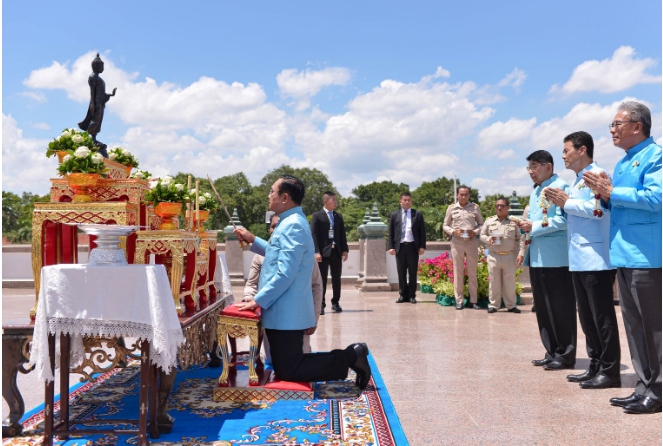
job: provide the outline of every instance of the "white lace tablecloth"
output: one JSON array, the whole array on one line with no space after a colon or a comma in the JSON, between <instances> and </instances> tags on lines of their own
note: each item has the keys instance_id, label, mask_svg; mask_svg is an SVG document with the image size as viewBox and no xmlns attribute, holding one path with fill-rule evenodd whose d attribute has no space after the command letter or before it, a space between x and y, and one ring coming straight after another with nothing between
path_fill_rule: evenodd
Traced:
<instances>
[{"instance_id":1,"label":"white lace tablecloth","mask_svg":"<svg viewBox=\"0 0 663 446\"><path fill-rule=\"evenodd\" d=\"M185 341L175 307L167 274L163 265L128 265L108 266L62 264L42 268L40 290L31 353L31 361L36 367L40 380L51 381L55 378L50 366L48 347L48 332L57 335L68 332L71 336L71 365L75 366L81 363L84 354L82 336L120 336L145 339L150 342L150 361L167 372L176 365L178 349Z\"/></svg>"}]
</instances>

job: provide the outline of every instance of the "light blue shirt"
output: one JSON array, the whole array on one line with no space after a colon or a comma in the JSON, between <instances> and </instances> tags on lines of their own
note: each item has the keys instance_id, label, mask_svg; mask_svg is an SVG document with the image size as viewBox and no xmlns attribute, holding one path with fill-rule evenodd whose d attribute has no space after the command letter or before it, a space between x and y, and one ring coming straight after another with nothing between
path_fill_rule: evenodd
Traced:
<instances>
[{"instance_id":1,"label":"light blue shirt","mask_svg":"<svg viewBox=\"0 0 663 446\"><path fill-rule=\"evenodd\" d=\"M569 265L568 255L567 224L566 217L562 209L553 204L548 210L548 227L542 227L543 210L540 206L541 196L541 191L546 187L559 188L568 193L570 188L567 183L559 178L557 174L553 174L550 178L534 188L529 200L528 220L532 222L531 243L524 260L524 265L532 267L564 267Z\"/></svg>"},{"instance_id":2,"label":"light blue shirt","mask_svg":"<svg viewBox=\"0 0 663 446\"><path fill-rule=\"evenodd\" d=\"M609 256L610 244L610 211L604 207L599 199L599 206L603 213L602 218L594 215L596 202L594 193L585 184L583 177L584 171L591 171L597 173L604 171L594 161L579 173L569 192L570 198L565 202L564 209L567 215L569 251L569 271L599 271L611 269Z\"/></svg>"},{"instance_id":3,"label":"light blue shirt","mask_svg":"<svg viewBox=\"0 0 663 446\"><path fill-rule=\"evenodd\" d=\"M300 206L279 214L280 219L269 241L256 237L250 250L265 257L260 275L260 288L254 298L262 310L262 326L269 329L290 330L307 329L316 325L314 306L311 283L312 268L318 266L314 260L314 246L308 222Z\"/></svg>"},{"instance_id":4,"label":"light blue shirt","mask_svg":"<svg viewBox=\"0 0 663 446\"><path fill-rule=\"evenodd\" d=\"M610 258L612 267L641 268L661 268L662 264L661 246L662 238L661 202L662 198L662 174L661 170L662 152L661 148L651 137L629 149L625 156L616 164L613 176L613 188L609 202L611 213L610 244Z\"/></svg>"}]
</instances>

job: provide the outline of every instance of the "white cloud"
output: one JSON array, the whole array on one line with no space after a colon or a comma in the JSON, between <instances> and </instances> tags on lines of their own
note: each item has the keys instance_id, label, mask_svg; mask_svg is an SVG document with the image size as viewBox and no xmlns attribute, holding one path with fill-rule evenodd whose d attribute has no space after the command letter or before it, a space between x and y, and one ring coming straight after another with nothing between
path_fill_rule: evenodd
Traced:
<instances>
[{"instance_id":1,"label":"white cloud","mask_svg":"<svg viewBox=\"0 0 663 446\"><path fill-rule=\"evenodd\" d=\"M498 121L481 130L478 135L478 145L481 151L485 152L492 148L521 142L527 139L530 135L536 123L536 118L532 118L528 120L524 120L512 118L505 122Z\"/></svg>"},{"instance_id":2,"label":"white cloud","mask_svg":"<svg viewBox=\"0 0 663 446\"><path fill-rule=\"evenodd\" d=\"M297 146L311 162L311 166L333 173L331 178L346 176L351 173L360 173L369 178L384 175L397 179L406 177L416 185L429 172L433 179L440 175L440 170L454 161L457 151L461 148L459 140L476 132L478 127L494 113L489 107L479 108L467 97L474 89L474 84L460 83L451 85L447 83L431 83L431 78L427 76L417 83L404 83L393 80L386 80L369 92L355 97L348 105L348 112L330 117L322 131L313 127L303 128L295 135ZM458 169L469 160L454 164L454 168Z\"/></svg>"},{"instance_id":3,"label":"white cloud","mask_svg":"<svg viewBox=\"0 0 663 446\"><path fill-rule=\"evenodd\" d=\"M310 107L310 99L318 93L322 88L333 85L347 85L351 79L351 73L347 68L337 67L328 67L321 70L313 70L307 69L301 72L295 69L284 69L278 74L276 78L280 93L284 97L291 97L297 101L297 110L303 110Z\"/></svg>"},{"instance_id":4,"label":"white cloud","mask_svg":"<svg viewBox=\"0 0 663 446\"><path fill-rule=\"evenodd\" d=\"M92 72L91 63L96 55L96 51L91 51L78 58L72 65L70 70L68 62L62 63L55 61L48 67L38 69L31 72L27 79L23 82L27 87L35 89L64 89L69 99L79 102L88 102L90 94L87 79ZM137 73L127 73L117 68L106 53L102 58L105 65L105 70L102 76L106 83L108 94L117 86L119 90L136 78Z\"/></svg>"},{"instance_id":5,"label":"white cloud","mask_svg":"<svg viewBox=\"0 0 663 446\"><path fill-rule=\"evenodd\" d=\"M504 87L512 87L514 91L519 92L527 76L525 71L515 67L513 71L508 74L494 85L488 84L476 89L473 96L474 100L477 105L488 105L504 101L507 99L501 92Z\"/></svg>"},{"instance_id":6,"label":"white cloud","mask_svg":"<svg viewBox=\"0 0 663 446\"><path fill-rule=\"evenodd\" d=\"M441 78L441 77L448 78L451 76L450 72L442 67L443 66L438 66L435 73L432 75L428 75L423 77L422 80L424 82L430 82L431 80Z\"/></svg>"},{"instance_id":7,"label":"white cloud","mask_svg":"<svg viewBox=\"0 0 663 446\"><path fill-rule=\"evenodd\" d=\"M502 167L496 169L496 174L490 177L475 177L470 183L471 187L479 190L481 198L489 195L500 194L509 197L514 190L520 196L529 196L532 190L532 183L525 169L517 163L514 165ZM522 166L525 166L524 161Z\"/></svg>"},{"instance_id":8,"label":"white cloud","mask_svg":"<svg viewBox=\"0 0 663 446\"><path fill-rule=\"evenodd\" d=\"M23 137L23 130L19 128L13 116L2 113L2 162L3 190L18 192L30 191L42 194L48 193L50 186L50 178L57 177L57 158L48 159L45 155L49 140L28 138Z\"/></svg>"},{"instance_id":9,"label":"white cloud","mask_svg":"<svg viewBox=\"0 0 663 446\"><path fill-rule=\"evenodd\" d=\"M20 93L20 95L28 98L40 103L43 103L47 101L46 95L42 92L38 91L25 91Z\"/></svg>"},{"instance_id":10,"label":"white cloud","mask_svg":"<svg viewBox=\"0 0 663 446\"><path fill-rule=\"evenodd\" d=\"M620 46L611 57L600 61L596 60L585 61L575 68L570 78L561 88L554 84L549 93L562 93L568 95L579 92L596 91L603 93L611 93L628 89L638 84L661 83L661 76L649 74L647 70L659 64L652 58L637 58L635 49L629 46Z\"/></svg>"},{"instance_id":11,"label":"white cloud","mask_svg":"<svg viewBox=\"0 0 663 446\"><path fill-rule=\"evenodd\" d=\"M510 86L514 88L514 89L518 89L524 82L527 77L525 71L515 67L513 71L505 76L504 78L497 83L497 87L503 87Z\"/></svg>"},{"instance_id":12,"label":"white cloud","mask_svg":"<svg viewBox=\"0 0 663 446\"><path fill-rule=\"evenodd\" d=\"M41 130L48 130L50 129L50 125L44 122L33 123L33 128Z\"/></svg>"}]
</instances>

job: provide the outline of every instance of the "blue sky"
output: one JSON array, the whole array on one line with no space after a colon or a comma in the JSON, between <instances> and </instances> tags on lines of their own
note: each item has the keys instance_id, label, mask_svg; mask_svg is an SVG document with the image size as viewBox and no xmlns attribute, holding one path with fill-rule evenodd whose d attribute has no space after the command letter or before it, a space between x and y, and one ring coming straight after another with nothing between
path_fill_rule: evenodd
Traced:
<instances>
[{"instance_id":1,"label":"blue sky","mask_svg":"<svg viewBox=\"0 0 663 446\"><path fill-rule=\"evenodd\" d=\"M2 76L3 126L3 190L47 193L56 162L43 156L49 140L83 119L87 108L89 64L98 50L106 64L105 79L108 91L118 86L117 96L109 101L99 139L112 147L118 145L137 154L142 167L160 176L185 171L216 177L244 171L255 185L266 172L283 164L318 168L327 174L343 195L357 185L387 179L417 187L421 182L455 174L483 194L531 190L523 158L536 149L550 150L564 178L574 177L561 163L562 138L571 131L586 130L595 137L597 162L610 170L623 152L612 146L607 128L619 103L626 98L647 102L654 116L653 136L661 142L661 3L648 1L468 2L237 2L197 1L187 2L14 2L3 3L3 65Z\"/></svg>"}]
</instances>

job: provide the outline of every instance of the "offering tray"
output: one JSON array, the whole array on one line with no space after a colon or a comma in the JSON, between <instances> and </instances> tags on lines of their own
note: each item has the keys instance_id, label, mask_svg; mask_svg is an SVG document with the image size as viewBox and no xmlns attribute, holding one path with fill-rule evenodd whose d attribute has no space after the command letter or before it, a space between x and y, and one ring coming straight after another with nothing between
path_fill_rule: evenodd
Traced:
<instances>
[{"instance_id":1,"label":"offering tray","mask_svg":"<svg viewBox=\"0 0 663 446\"><path fill-rule=\"evenodd\" d=\"M91 250L89 258L88 264L105 265L124 265L128 264L125 255L124 250L118 246L121 242L119 237L124 236L128 236L140 228L136 226L110 225L101 224L79 224L78 227L84 232L89 235L93 235L97 237L95 241L97 247Z\"/></svg>"}]
</instances>

